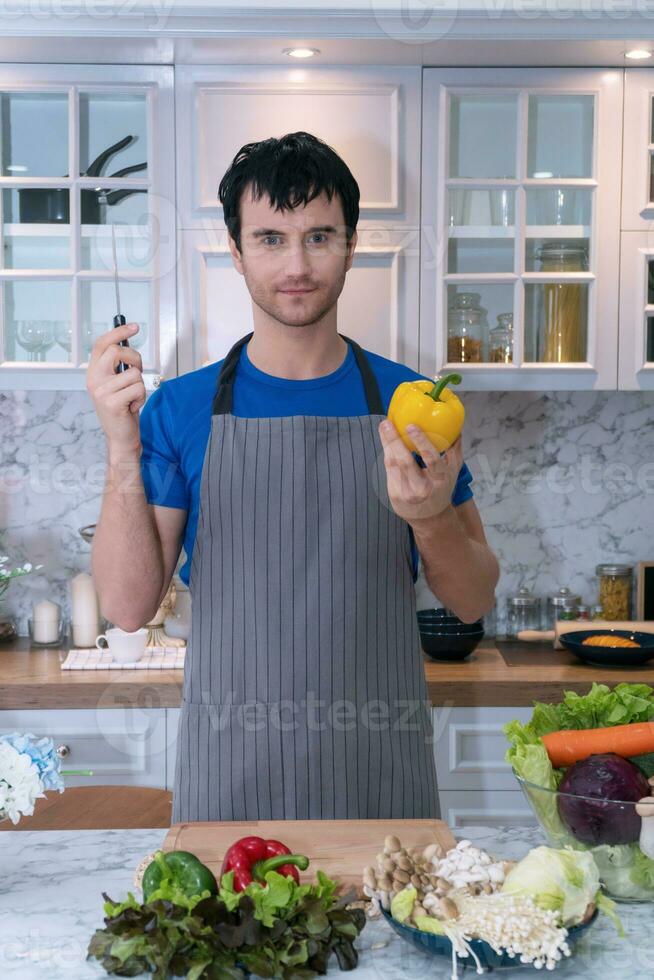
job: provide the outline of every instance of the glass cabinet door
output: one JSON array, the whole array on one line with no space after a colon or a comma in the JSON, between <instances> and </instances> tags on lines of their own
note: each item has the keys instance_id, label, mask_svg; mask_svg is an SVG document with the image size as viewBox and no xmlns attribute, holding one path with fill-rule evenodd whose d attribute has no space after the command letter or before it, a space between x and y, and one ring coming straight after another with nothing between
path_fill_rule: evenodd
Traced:
<instances>
[{"instance_id":1,"label":"glass cabinet door","mask_svg":"<svg viewBox=\"0 0 654 980\"><path fill-rule=\"evenodd\" d=\"M620 301L619 374L619 387L628 390L654 390L654 240L649 232L623 231L621 248Z\"/></svg>"},{"instance_id":2,"label":"glass cabinet door","mask_svg":"<svg viewBox=\"0 0 654 980\"><path fill-rule=\"evenodd\" d=\"M619 387L627 389L654 390L654 240L651 229L654 218L654 69L626 69L625 73L624 160L622 189L620 323L619 348Z\"/></svg>"},{"instance_id":3,"label":"glass cabinet door","mask_svg":"<svg viewBox=\"0 0 654 980\"><path fill-rule=\"evenodd\" d=\"M3 377L29 369L49 370L56 368L83 376L96 338L111 329L117 311L141 327L129 344L141 352L144 377L154 383L161 366L162 353L156 324L163 285L168 311L174 303L174 191L172 166L162 160L157 174L152 167L153 125L162 118L159 86L148 81L102 83L103 74L148 76L159 71L164 88L172 78L167 69L103 68L76 69L79 76L70 85L71 68L65 72L66 83L57 84L56 76L37 90L21 91L20 79L0 87L0 225L2 244L0 266L0 336ZM172 114L172 92L163 99ZM116 278L118 284L121 310L116 309Z\"/></svg>"},{"instance_id":4,"label":"glass cabinet door","mask_svg":"<svg viewBox=\"0 0 654 980\"><path fill-rule=\"evenodd\" d=\"M612 102L619 118L620 73L537 69L430 69L426 70L423 223L437 227L433 240L444 243L433 263L423 262L421 336L421 369L429 373L462 369L467 384L482 387L536 387L535 372L555 369L563 387L616 387L617 319L605 324L613 339L598 342L598 270L612 250L602 240L606 217L612 211L616 222L618 199L609 177L620 165L618 139L609 168L604 157L611 150L605 132L598 133L598 118L610 119L610 113L599 113L600 100ZM618 235L613 227L613 245L616 261L611 273L616 278ZM606 194L610 202L599 207L598 196ZM614 281L613 305L617 307L617 285Z\"/></svg>"}]
</instances>

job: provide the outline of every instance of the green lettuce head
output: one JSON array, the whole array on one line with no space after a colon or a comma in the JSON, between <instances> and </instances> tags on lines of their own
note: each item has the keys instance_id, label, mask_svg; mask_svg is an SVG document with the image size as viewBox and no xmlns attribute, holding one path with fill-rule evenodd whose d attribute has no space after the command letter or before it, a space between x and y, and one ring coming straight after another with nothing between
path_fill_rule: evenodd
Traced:
<instances>
[{"instance_id":1,"label":"green lettuce head","mask_svg":"<svg viewBox=\"0 0 654 980\"><path fill-rule=\"evenodd\" d=\"M558 911L561 925L567 927L581 922L588 905L592 902L612 918L621 929L613 908L615 904L601 894L598 868L590 852L566 848L559 850L543 846L531 850L526 857L508 872L501 892L531 897L536 905L544 909Z\"/></svg>"}]
</instances>

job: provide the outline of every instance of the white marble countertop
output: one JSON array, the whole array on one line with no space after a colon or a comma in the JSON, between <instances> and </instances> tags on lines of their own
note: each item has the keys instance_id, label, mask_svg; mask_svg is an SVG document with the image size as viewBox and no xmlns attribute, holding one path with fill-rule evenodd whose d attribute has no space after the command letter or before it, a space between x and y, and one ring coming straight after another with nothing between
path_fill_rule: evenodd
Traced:
<instances>
[{"instance_id":1,"label":"white marble countertop","mask_svg":"<svg viewBox=\"0 0 654 980\"><path fill-rule=\"evenodd\" d=\"M142 857L162 845L166 831L160 830L9 832L2 834L0 866L0 978L6 980L83 980L108 976L97 960L86 960L87 945L95 929L103 926L102 891L118 902L133 888L133 872ZM653 973L652 932L654 909L652 903L620 904L618 910L628 936L622 941L609 921L601 916L581 941L573 957L556 968L555 975L568 980L598 979L642 980ZM402 940L383 920L369 920L356 943L360 955L358 968L350 974L360 980L397 980L450 977L449 960L431 957ZM465 836L497 856L517 859L544 841L538 828L479 828L466 828ZM531 977L533 969L501 970L502 975ZM344 976L332 957L328 976ZM465 977L475 977L474 969L466 968Z\"/></svg>"}]
</instances>

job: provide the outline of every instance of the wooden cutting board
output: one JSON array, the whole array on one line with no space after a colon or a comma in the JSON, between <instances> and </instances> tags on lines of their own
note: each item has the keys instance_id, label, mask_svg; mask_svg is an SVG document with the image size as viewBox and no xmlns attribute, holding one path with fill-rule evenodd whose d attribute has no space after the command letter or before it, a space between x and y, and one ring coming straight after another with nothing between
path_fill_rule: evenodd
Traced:
<instances>
[{"instance_id":1,"label":"wooden cutting board","mask_svg":"<svg viewBox=\"0 0 654 980\"><path fill-rule=\"evenodd\" d=\"M300 882L315 881L315 871L319 868L331 878L343 881L345 890L353 885L362 898L362 874L364 866L375 865L377 853L383 849L385 837L391 834L397 836L404 848L438 842L446 851L455 846L456 841L447 823L436 819L404 819L374 820L333 820L226 822L196 822L172 825L163 844L163 850L187 850L194 854L218 876L226 850L239 838L252 835L279 840L290 848L292 852L306 855L311 860L307 872L300 872Z\"/></svg>"}]
</instances>

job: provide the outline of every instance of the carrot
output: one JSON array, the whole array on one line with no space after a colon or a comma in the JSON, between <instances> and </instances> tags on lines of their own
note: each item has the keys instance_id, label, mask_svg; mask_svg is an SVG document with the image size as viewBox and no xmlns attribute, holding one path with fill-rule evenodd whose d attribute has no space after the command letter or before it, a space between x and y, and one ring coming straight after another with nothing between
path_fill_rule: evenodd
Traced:
<instances>
[{"instance_id":1,"label":"carrot","mask_svg":"<svg viewBox=\"0 0 654 980\"><path fill-rule=\"evenodd\" d=\"M540 736L554 768L566 767L593 754L613 753L626 758L654 752L654 722L641 722L593 729L573 730L561 730Z\"/></svg>"}]
</instances>

